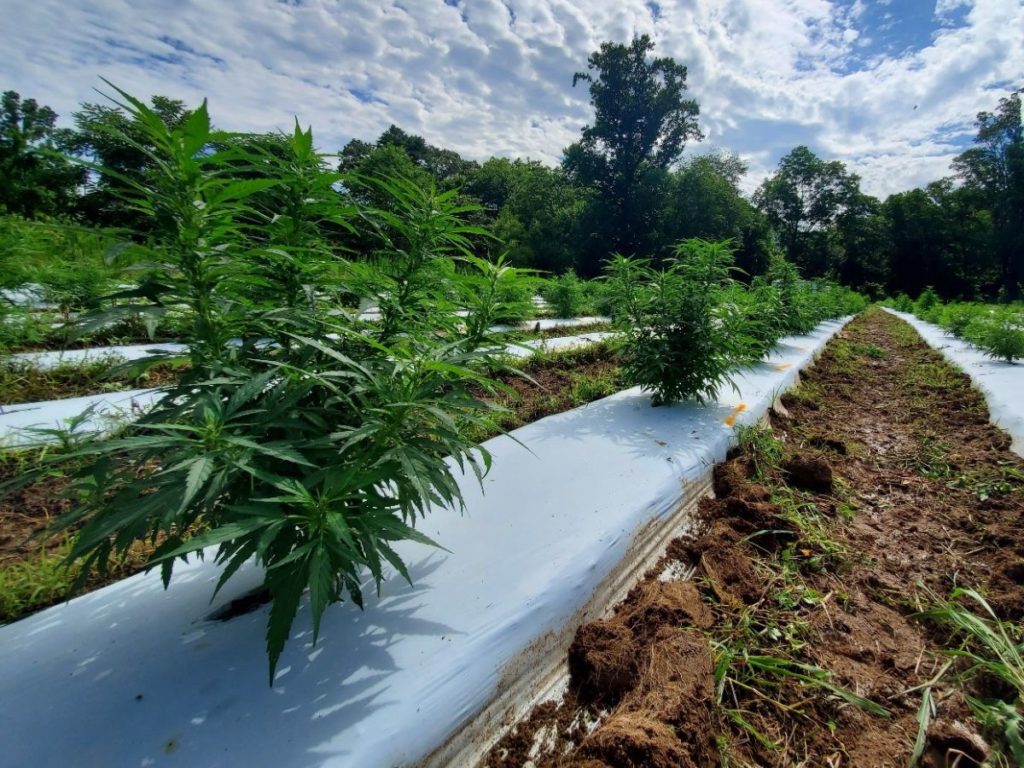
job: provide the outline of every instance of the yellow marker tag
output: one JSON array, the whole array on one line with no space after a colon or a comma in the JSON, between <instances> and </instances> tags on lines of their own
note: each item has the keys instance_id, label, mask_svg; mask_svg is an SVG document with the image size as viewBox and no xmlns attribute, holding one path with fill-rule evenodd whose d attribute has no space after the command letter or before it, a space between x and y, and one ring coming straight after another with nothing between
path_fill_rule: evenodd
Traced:
<instances>
[{"instance_id":1,"label":"yellow marker tag","mask_svg":"<svg viewBox=\"0 0 1024 768\"><path fill-rule=\"evenodd\" d=\"M730 415L725 420L725 425L731 427L734 425L737 418L741 413L745 411L747 407L745 403L741 403L735 407Z\"/></svg>"}]
</instances>

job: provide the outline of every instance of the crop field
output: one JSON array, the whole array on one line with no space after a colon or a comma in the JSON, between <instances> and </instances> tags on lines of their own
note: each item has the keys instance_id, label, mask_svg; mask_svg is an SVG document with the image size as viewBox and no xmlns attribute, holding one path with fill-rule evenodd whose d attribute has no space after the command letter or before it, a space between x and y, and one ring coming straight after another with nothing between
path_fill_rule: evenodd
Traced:
<instances>
[{"instance_id":1,"label":"crop field","mask_svg":"<svg viewBox=\"0 0 1024 768\"><path fill-rule=\"evenodd\" d=\"M310 126L264 134L222 130L207 105L154 96L147 101L103 80L107 104L83 103L63 128L52 109L6 91L0 123L0 763L15 765L226 765L515 768L827 767L1007 768L1024 764L1024 186L1019 89L978 115L975 143L951 160L956 177L878 199L860 190L861 176L798 146L750 193L742 185L747 163L725 152L682 157L685 143L702 139L697 101L683 98L688 71L641 34L627 44L604 42L571 82L587 86L595 118L552 167L530 159L469 160L391 125L374 144L353 137L340 151L323 152Z\"/></svg>"}]
</instances>

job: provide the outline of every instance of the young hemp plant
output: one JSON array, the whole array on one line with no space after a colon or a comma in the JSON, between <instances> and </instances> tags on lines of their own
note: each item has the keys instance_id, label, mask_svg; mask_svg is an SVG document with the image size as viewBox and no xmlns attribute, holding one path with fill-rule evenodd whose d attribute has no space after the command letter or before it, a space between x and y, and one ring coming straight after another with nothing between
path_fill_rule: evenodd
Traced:
<instances>
[{"instance_id":1,"label":"young hemp plant","mask_svg":"<svg viewBox=\"0 0 1024 768\"><path fill-rule=\"evenodd\" d=\"M223 568L214 593L241 568L259 567L270 605L266 639L271 681L302 601L307 598L315 642L326 606L347 598L362 606L361 584L367 571L379 588L389 569L411 579L399 549L402 541L433 543L413 526L432 507L462 505L459 476L464 470L481 479L490 467L490 456L471 436L493 429L493 409L472 394L497 385L480 373L484 356L464 340L425 332L430 316L409 317L410 312L429 309L423 278L406 263L430 264L461 248L469 231L454 206L404 180L381 179L380 184L398 199L387 219L401 266L377 279L395 292L387 329L365 328L348 317L326 314L316 302L287 307L294 287L281 280L279 295L266 294L258 304L247 300L245 287L266 275L257 259L238 257L254 242L277 243L285 257L308 251L313 234L282 243L278 219L245 203L250 194L302 184L325 189L315 178L299 182L280 164L272 178L256 178L237 152L209 153L205 105L182 128L168 128L140 102L122 93L130 113L150 134L153 177L132 185L132 203L162 221L147 250L159 268L163 297L189 309L196 319L188 334L192 366L156 405L114 438L85 444L61 458L71 467L83 463L71 490L80 500L56 527L77 532L67 561L80 564L81 580L95 570L105 572L140 541L150 547L149 567L159 566L166 586L176 561L204 552ZM259 335L272 326L289 344L261 344ZM286 216L289 196L283 195L274 199Z\"/></svg>"},{"instance_id":2,"label":"young hemp plant","mask_svg":"<svg viewBox=\"0 0 1024 768\"><path fill-rule=\"evenodd\" d=\"M622 310L616 320L625 337L624 375L629 382L651 391L654 406L692 398L702 401L715 397L723 384L731 383L731 370L751 359L750 338L744 331L742 315L723 298L735 282L731 276L732 255L727 242L714 243L701 240L687 240L675 246L672 259L664 269L654 269L648 262L614 256L605 268L609 290Z\"/></svg>"},{"instance_id":3,"label":"young hemp plant","mask_svg":"<svg viewBox=\"0 0 1024 768\"><path fill-rule=\"evenodd\" d=\"M461 302L467 312L464 323L467 342L475 349L491 339L490 329L494 324L521 319L533 307L531 286L533 270L513 267L505 254L493 261L470 255L458 259L467 269L460 274L459 284L462 298Z\"/></svg>"}]
</instances>

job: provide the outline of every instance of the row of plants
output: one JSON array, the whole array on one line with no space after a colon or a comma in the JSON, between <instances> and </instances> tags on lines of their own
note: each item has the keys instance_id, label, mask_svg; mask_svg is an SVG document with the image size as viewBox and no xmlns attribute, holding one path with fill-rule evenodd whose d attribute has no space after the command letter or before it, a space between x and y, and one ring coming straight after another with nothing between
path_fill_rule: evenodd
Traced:
<instances>
[{"instance_id":1,"label":"row of plants","mask_svg":"<svg viewBox=\"0 0 1024 768\"><path fill-rule=\"evenodd\" d=\"M911 312L922 320L940 326L949 333L970 343L993 358L1012 363L1024 357L1024 302L996 305L977 302L943 302L933 289L928 288L914 301L903 295L886 303L898 311Z\"/></svg>"},{"instance_id":2,"label":"row of plants","mask_svg":"<svg viewBox=\"0 0 1024 768\"><path fill-rule=\"evenodd\" d=\"M124 317L119 320L101 323L85 328L76 322L85 309L36 309L0 298L0 354L99 347L114 345L177 342L185 338L191 321L187 313L179 309L166 313L158 326L149 325L140 317Z\"/></svg>"},{"instance_id":3,"label":"row of plants","mask_svg":"<svg viewBox=\"0 0 1024 768\"><path fill-rule=\"evenodd\" d=\"M187 338L191 318L188 307L175 307L163 314L158 325L147 325L141 317L129 315L84 327L75 322L80 315L101 305L112 305L111 294L134 287L113 279L131 280L134 276L118 272L103 257L114 258L131 247L111 234L55 222L35 222L0 216L0 264L9 294L0 295L0 353L91 347L104 345L178 341ZM548 279L529 269L517 269L516 280L504 280L496 286L498 303L493 315L495 323L516 324L545 315L568 318L609 312L609 298L602 282L580 280L573 272ZM461 311L470 312L477 297L488 289L483 275L465 271L458 277L468 286L477 283L477 288L451 294L452 303L462 302ZM39 237L39 233L78 233L98 247L86 255L64 246L64 237ZM337 264L323 284L352 285L359 279L348 274L345 265ZM13 220L21 237L2 238L5 227L10 229ZM351 293L347 309L354 312L359 308L359 297ZM533 299L539 294L549 301L548 307L536 306ZM23 258L28 252L39 258ZM373 304L362 307L374 312Z\"/></svg>"},{"instance_id":4,"label":"row of plants","mask_svg":"<svg viewBox=\"0 0 1024 768\"><path fill-rule=\"evenodd\" d=\"M715 243L692 239L675 246L673 258L665 265L655 266L648 261L616 256L607 264L606 277L613 308L612 316L625 341L625 379L652 392L655 405L693 398L702 401L715 398L723 385L731 384L736 371L761 361L783 336L808 333L824 320L861 312L869 303L862 295L833 283L801 281L795 267L782 259L775 260L765 275L756 277L749 286L737 280L729 241Z\"/></svg>"},{"instance_id":5,"label":"row of plants","mask_svg":"<svg viewBox=\"0 0 1024 768\"><path fill-rule=\"evenodd\" d=\"M414 525L433 506L463 504L458 477L468 471L481 481L492 461L480 438L499 431L510 366L489 328L532 311L533 274L474 253L490 233L467 222L476 210L456 193L400 177L365 177L334 172L314 148L312 131L299 128L271 144L213 132L205 103L173 128L142 102L118 90L145 143L128 134L115 137L150 157L153 170L143 177L120 177L123 202L153 226L118 250L114 281L132 286L100 298L96 309L75 320L75 331L89 334L118 323L142 323L151 334L172 317L187 348L179 377L168 383L160 401L114 438L83 441L46 457L6 486L8 492L65 467L70 510L51 526L55 534L74 532L65 559L80 582L109 573L145 546L147 567L159 567L166 585L176 563L213 546L222 572L217 591L248 561L258 562L271 605L266 637L271 678L304 595L311 607L314 642L326 607L347 598L361 605L365 572L379 585L388 566L410 578L394 544L405 539L433 545ZM594 378L570 382L580 390L569 400L587 400L629 383L652 390L656 402L712 396L738 365L754 363L782 334L806 331L826 317L857 311L864 299L834 286L799 281L793 268L781 261L749 288L734 280L728 244L688 241L665 266L615 256L601 285L624 336L623 370L601 368ZM156 354L131 365L134 375L169 361ZM366 249L352 254L338 233L354 233ZM373 189L375 206L356 202L356 189ZM375 323L359 319L366 308L376 313ZM573 292L571 275L555 281Z\"/></svg>"}]
</instances>

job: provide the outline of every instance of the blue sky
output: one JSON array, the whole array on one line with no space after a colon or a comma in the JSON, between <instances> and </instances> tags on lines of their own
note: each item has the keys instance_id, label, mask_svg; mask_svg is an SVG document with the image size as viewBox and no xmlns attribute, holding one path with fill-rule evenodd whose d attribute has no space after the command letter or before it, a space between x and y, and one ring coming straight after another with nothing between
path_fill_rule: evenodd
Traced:
<instances>
[{"instance_id":1,"label":"blue sky","mask_svg":"<svg viewBox=\"0 0 1024 768\"><path fill-rule=\"evenodd\" d=\"M194 103L207 96L215 122L224 129L263 131L290 127L294 116L313 126L318 146L332 152L353 137L373 139L392 122L479 161L493 155L531 157L553 164L591 116L585 87L572 88L572 75L600 43L650 33L660 53L689 66L690 95L700 101L706 140L686 152L735 150L751 167L743 186L750 191L796 144L806 144L825 158L842 160L862 177L865 190L881 196L946 176L950 160L971 141L975 113L992 108L1009 89L1024 85L1024 0L410 0L31 0L7 0L0 40L7 56L2 90L13 89L53 106L67 124L79 101L99 99L100 76L139 96L160 93Z\"/></svg>"}]
</instances>

